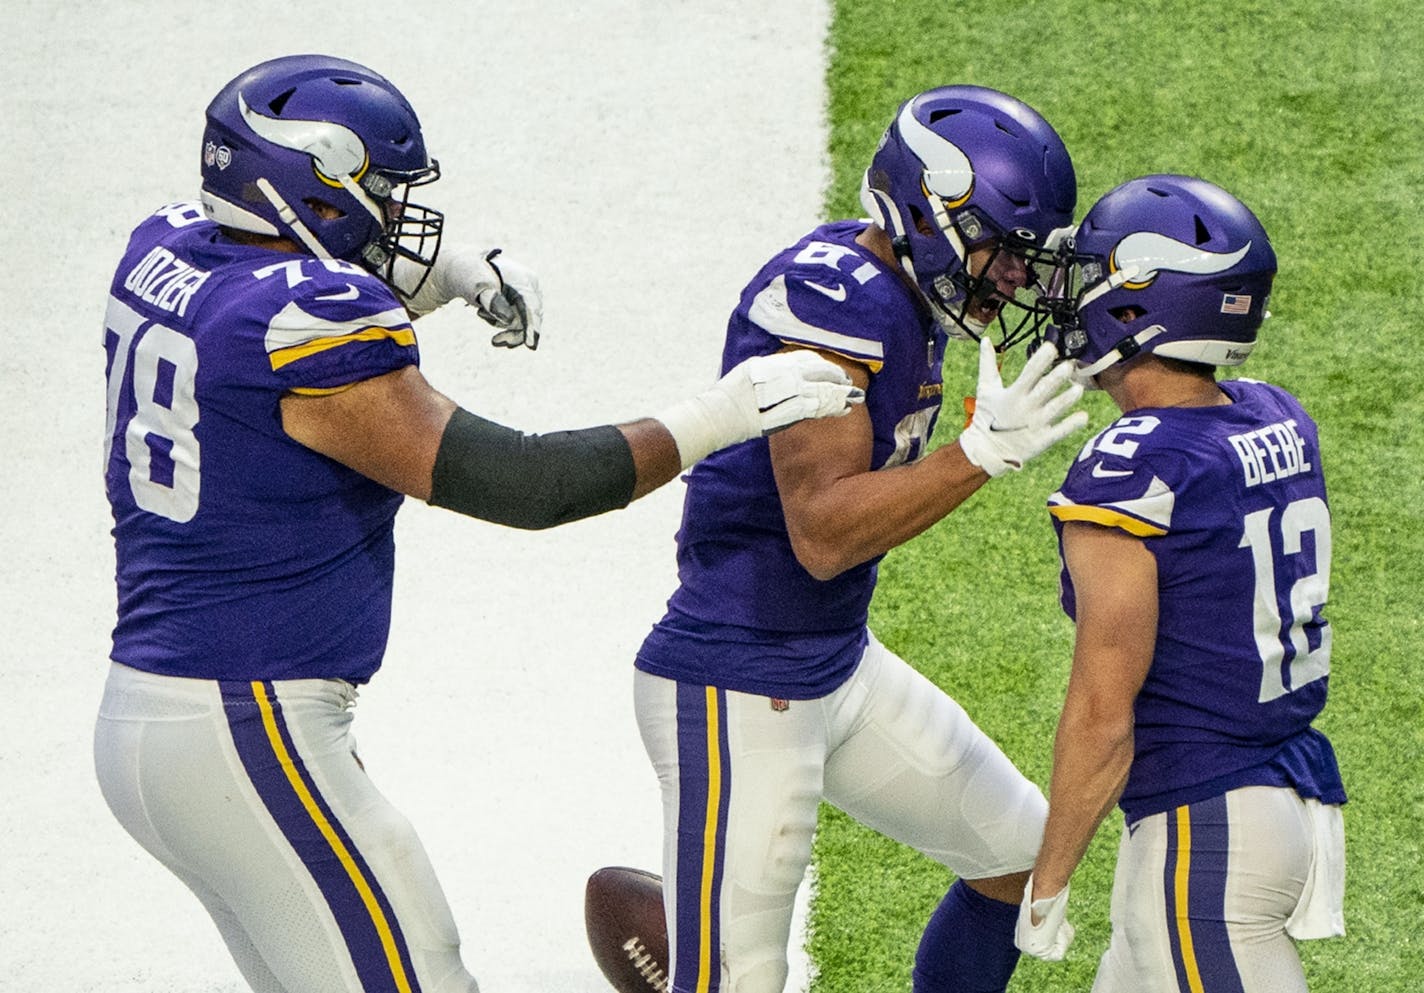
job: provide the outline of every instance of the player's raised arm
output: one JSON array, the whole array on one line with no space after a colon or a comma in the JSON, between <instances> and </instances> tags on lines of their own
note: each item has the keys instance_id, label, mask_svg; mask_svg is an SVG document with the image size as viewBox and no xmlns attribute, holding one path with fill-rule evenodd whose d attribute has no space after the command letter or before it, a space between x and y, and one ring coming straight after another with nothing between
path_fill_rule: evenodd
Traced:
<instances>
[{"instance_id":1,"label":"player's raised arm","mask_svg":"<svg viewBox=\"0 0 1424 993\"><path fill-rule=\"evenodd\" d=\"M746 359L708 389L652 417L623 424L530 435L479 417L433 389L413 365L320 396L286 395L281 402L283 429L295 440L395 490L480 519L527 529L547 528L622 507L662 485L710 452L772 432L806 418L844 415L863 395L839 367L805 351Z\"/></svg>"}]
</instances>

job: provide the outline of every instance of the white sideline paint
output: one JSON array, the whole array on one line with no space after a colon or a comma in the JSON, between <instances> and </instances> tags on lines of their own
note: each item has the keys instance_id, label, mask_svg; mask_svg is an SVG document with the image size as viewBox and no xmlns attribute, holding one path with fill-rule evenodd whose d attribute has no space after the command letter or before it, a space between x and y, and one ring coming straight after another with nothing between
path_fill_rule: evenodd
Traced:
<instances>
[{"instance_id":1,"label":"white sideline paint","mask_svg":"<svg viewBox=\"0 0 1424 993\"><path fill-rule=\"evenodd\" d=\"M10 154L4 210L5 280L12 309L0 355L0 415L3 419L0 603L0 951L0 991L66 993L241 993L246 988L192 895L123 833L106 810L93 779L89 745L113 620L112 552L101 471L104 364L100 333L106 287L131 226L162 203L196 196L203 107L232 75L265 57L318 50L370 63L411 97L445 173L431 200L449 213L451 238L490 240L539 271L546 295L546 332L539 352L493 350L471 311L448 308L420 324L424 368L434 384L482 414L531 431L583 426L649 413L714 379L724 321L744 280L771 254L815 223L826 181L823 79L827 0L704 4L643 0L586 0L576 6L467 0L406 8L358 0L328 9L280 2L68 4L21 0L8 5L0 57ZM631 655L672 589L678 483L622 513L543 534L515 534L408 502L400 520L395 620L386 667L363 693L355 727L370 774L418 828L439 872L464 938L465 959L487 993L607 993L582 935L582 886L601 864L658 865L658 798L631 712ZM807 966L793 962L793 991Z\"/></svg>"}]
</instances>

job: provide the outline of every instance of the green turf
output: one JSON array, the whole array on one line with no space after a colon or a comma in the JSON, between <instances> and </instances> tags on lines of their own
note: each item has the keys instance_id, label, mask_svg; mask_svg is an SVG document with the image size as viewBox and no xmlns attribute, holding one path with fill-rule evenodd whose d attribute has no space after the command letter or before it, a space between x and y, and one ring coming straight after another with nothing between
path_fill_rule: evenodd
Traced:
<instances>
[{"instance_id":1,"label":"green turf","mask_svg":"<svg viewBox=\"0 0 1424 993\"><path fill-rule=\"evenodd\" d=\"M1273 238L1281 266L1262 343L1241 374L1278 382L1300 396L1319 422L1334 519L1334 567L1329 614L1335 633L1330 705L1317 723L1335 742L1347 785L1347 937L1299 946L1314 993L1405 993L1424 983L1424 885L1420 862L1424 817L1424 699L1417 674L1424 655L1424 242L1424 25L1410 6L1387 0L1353 2L947 3L942 0L838 0L834 4L829 69L832 176L827 216L857 216L859 175L898 102L919 89L950 82L978 83L1013 92L1041 110L1063 135L1079 171L1079 215L1112 185L1142 173L1165 171L1199 174L1233 191L1255 209ZM944 522L884 560L871 625L885 642L952 692L1032 779L1047 785L1052 736L1067 674L1072 630L1056 605L1057 553L1043 504L1075 449L1067 442L1016 476L997 480ZM950 879L940 867L825 808L816 847L817 888L810 937L818 993L897 993L906 989L919 930ZM1017 992L1086 989L1107 939L1108 892L1120 819L1115 814L1104 826L1075 878L1072 917L1080 930L1066 964L1024 961L1009 989ZM972 391L973 350L951 349L945 395ZM1116 411L1098 394L1088 404L1095 426L1104 425ZM952 439L960 419L951 400L941 423L940 440Z\"/></svg>"}]
</instances>

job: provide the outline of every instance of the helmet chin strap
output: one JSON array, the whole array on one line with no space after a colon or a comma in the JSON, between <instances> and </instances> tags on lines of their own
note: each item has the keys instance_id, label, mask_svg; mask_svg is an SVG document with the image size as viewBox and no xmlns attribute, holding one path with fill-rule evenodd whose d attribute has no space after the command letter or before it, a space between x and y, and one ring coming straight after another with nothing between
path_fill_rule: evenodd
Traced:
<instances>
[{"instance_id":1,"label":"helmet chin strap","mask_svg":"<svg viewBox=\"0 0 1424 993\"><path fill-rule=\"evenodd\" d=\"M256 181L256 185L278 213L279 217L313 255L319 258L329 260L334 258L267 178L259 177ZM341 176L339 181L343 188L354 198L384 227L385 215L379 204L375 203L349 176Z\"/></svg>"},{"instance_id":2,"label":"helmet chin strap","mask_svg":"<svg viewBox=\"0 0 1424 993\"><path fill-rule=\"evenodd\" d=\"M1073 374L1074 380L1082 385L1089 385L1098 374L1117 363L1137 355L1145 344L1166 331L1162 325L1154 324L1140 331L1135 335L1123 339L1098 360L1088 366L1078 365Z\"/></svg>"},{"instance_id":3,"label":"helmet chin strap","mask_svg":"<svg viewBox=\"0 0 1424 993\"><path fill-rule=\"evenodd\" d=\"M332 259L333 257L300 219L294 210L285 200L268 179L260 177L255 181L258 188L276 210L280 218L312 254L321 259Z\"/></svg>"},{"instance_id":4,"label":"helmet chin strap","mask_svg":"<svg viewBox=\"0 0 1424 993\"><path fill-rule=\"evenodd\" d=\"M1139 273L1139 267L1135 265L1129 265L1124 268L1110 273L1108 277L1083 294L1076 306L1079 311L1099 297L1122 286L1137 277Z\"/></svg>"},{"instance_id":5,"label":"helmet chin strap","mask_svg":"<svg viewBox=\"0 0 1424 993\"><path fill-rule=\"evenodd\" d=\"M988 331L988 327L987 323L965 316L961 316L960 321L962 325L976 341L984 336Z\"/></svg>"},{"instance_id":6,"label":"helmet chin strap","mask_svg":"<svg viewBox=\"0 0 1424 993\"><path fill-rule=\"evenodd\" d=\"M979 340L987 331L987 324L975 320L963 314L957 317L933 294L926 293L921 286L910 251L910 240L901 216L893 201L881 191L874 189L866 181L862 189L862 204L872 216L872 220L887 232L898 263L930 310L936 321L952 338ZM964 244L955 226L951 223L940 199L931 197L938 205L932 208L943 233L962 262L967 256ZM965 306L967 310L968 295L966 290Z\"/></svg>"},{"instance_id":7,"label":"helmet chin strap","mask_svg":"<svg viewBox=\"0 0 1424 993\"><path fill-rule=\"evenodd\" d=\"M338 180L343 188L364 207L383 229L387 221L385 213L379 205L348 175L340 175Z\"/></svg>"}]
</instances>

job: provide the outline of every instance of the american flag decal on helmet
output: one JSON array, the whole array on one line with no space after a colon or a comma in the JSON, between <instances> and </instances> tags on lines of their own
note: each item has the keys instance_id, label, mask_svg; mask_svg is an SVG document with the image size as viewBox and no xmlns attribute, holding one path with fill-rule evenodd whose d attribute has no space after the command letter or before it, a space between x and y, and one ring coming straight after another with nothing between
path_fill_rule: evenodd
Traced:
<instances>
[{"instance_id":1,"label":"american flag decal on helmet","mask_svg":"<svg viewBox=\"0 0 1424 993\"><path fill-rule=\"evenodd\" d=\"M1224 314L1247 314L1250 310L1252 299L1251 295L1224 294L1221 306L1220 312Z\"/></svg>"}]
</instances>

